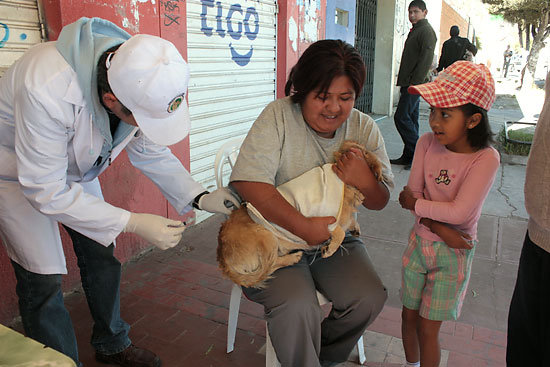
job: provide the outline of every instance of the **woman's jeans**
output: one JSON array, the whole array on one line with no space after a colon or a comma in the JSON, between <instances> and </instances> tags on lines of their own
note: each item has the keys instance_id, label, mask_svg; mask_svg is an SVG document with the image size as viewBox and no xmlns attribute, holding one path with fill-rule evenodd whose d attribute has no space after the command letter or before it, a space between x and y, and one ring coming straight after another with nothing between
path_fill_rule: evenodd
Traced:
<instances>
[{"instance_id":1,"label":"woman's jeans","mask_svg":"<svg viewBox=\"0 0 550 367\"><path fill-rule=\"evenodd\" d=\"M115 354L127 348L131 344L128 334L130 327L120 316L120 291L121 263L113 256L114 244L106 247L92 240L69 228L65 227L72 239L74 250L78 260L82 284L94 323L91 343L97 352L104 354ZM16 263L12 261L17 281L16 291L19 298L19 306L24 329L27 336L70 357L78 364L78 350L74 331L70 316L64 305L61 286L62 280L61 274L52 274L46 275L34 273L26 270Z\"/></svg>"}]
</instances>

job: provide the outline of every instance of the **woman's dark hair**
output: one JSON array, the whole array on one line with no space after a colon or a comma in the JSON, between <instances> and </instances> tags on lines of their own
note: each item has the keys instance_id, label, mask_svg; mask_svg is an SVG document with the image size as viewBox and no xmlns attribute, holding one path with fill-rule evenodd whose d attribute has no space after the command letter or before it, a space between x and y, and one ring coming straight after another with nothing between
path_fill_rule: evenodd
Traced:
<instances>
[{"instance_id":1,"label":"woman's dark hair","mask_svg":"<svg viewBox=\"0 0 550 367\"><path fill-rule=\"evenodd\" d=\"M458 107L465 115L466 117L470 117L476 113L480 113L482 117L480 122L472 129L468 129L467 134L467 139L470 145L474 148L481 149L487 147L492 143L494 143L493 135L489 122L488 115L486 110L471 103Z\"/></svg>"},{"instance_id":2,"label":"woman's dark hair","mask_svg":"<svg viewBox=\"0 0 550 367\"><path fill-rule=\"evenodd\" d=\"M299 59L295 66L291 69L288 80L285 86L285 95L290 96L294 103L302 103L305 99L308 93L314 90L318 90L319 94L326 93L333 79L339 76L348 76L353 85L356 97L358 98L366 78L366 74L365 65L361 56L355 48L346 42L339 40L322 40L314 43L308 47Z\"/></svg>"},{"instance_id":3,"label":"woman's dark hair","mask_svg":"<svg viewBox=\"0 0 550 367\"><path fill-rule=\"evenodd\" d=\"M98 61L97 68L97 87L99 99L101 104L108 110L106 106L103 105L102 96L106 93L112 93L114 94L109 84L107 72L106 61L109 55L113 53L119 48L121 44L108 48L100 57ZM131 115L131 111L127 108L122 103L122 112L127 115Z\"/></svg>"}]
</instances>

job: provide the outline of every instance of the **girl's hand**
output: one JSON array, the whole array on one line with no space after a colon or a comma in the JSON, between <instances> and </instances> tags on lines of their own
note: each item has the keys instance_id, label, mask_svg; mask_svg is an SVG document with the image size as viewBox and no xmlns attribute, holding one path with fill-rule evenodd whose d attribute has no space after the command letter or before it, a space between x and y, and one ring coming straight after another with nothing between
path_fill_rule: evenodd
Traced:
<instances>
[{"instance_id":1,"label":"girl's hand","mask_svg":"<svg viewBox=\"0 0 550 367\"><path fill-rule=\"evenodd\" d=\"M414 198L412 190L407 186L405 186L399 196L399 202L401 205L403 209L413 210L413 212L415 208L416 198Z\"/></svg>"},{"instance_id":2,"label":"girl's hand","mask_svg":"<svg viewBox=\"0 0 550 367\"><path fill-rule=\"evenodd\" d=\"M469 250L473 248L472 244L468 242L472 238L469 234L452 228L440 222L434 221L428 218L421 218L420 223L424 225L429 228L432 232L436 234L445 242L448 247L458 249L465 249Z\"/></svg>"},{"instance_id":3,"label":"girl's hand","mask_svg":"<svg viewBox=\"0 0 550 367\"><path fill-rule=\"evenodd\" d=\"M346 184L354 187L361 191L361 189L369 178L368 175L374 176L370 168L365 160L362 152L355 148L351 148L349 151L341 155L340 159L333 165L333 170L340 179Z\"/></svg>"},{"instance_id":4,"label":"girl's hand","mask_svg":"<svg viewBox=\"0 0 550 367\"><path fill-rule=\"evenodd\" d=\"M331 216L326 217L307 217L307 224L300 233L295 233L305 241L311 246L319 245L329 239L330 239L331 235L328 229L329 225L336 222L335 218Z\"/></svg>"}]
</instances>

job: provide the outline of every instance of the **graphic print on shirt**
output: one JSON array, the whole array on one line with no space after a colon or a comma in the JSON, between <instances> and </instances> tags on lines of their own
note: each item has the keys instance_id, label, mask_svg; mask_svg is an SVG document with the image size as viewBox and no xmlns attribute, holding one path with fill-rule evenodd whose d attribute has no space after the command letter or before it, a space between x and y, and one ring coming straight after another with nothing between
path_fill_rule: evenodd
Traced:
<instances>
[{"instance_id":1,"label":"graphic print on shirt","mask_svg":"<svg viewBox=\"0 0 550 367\"><path fill-rule=\"evenodd\" d=\"M439 176L436 179L435 177L435 182L438 184L444 183L445 185L449 185L451 181L451 180L448 174L448 170L444 169L443 168L440 172Z\"/></svg>"}]
</instances>

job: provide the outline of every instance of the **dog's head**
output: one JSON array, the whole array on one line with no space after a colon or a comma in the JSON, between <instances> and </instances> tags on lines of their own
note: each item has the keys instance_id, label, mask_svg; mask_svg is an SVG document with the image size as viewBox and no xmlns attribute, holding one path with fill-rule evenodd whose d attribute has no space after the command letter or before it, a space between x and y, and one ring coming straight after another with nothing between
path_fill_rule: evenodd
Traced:
<instances>
[{"instance_id":1,"label":"dog's head","mask_svg":"<svg viewBox=\"0 0 550 367\"><path fill-rule=\"evenodd\" d=\"M367 163L373 172L378 181L382 181L382 167L377 157L373 154L366 150L364 146L361 145L355 141L351 140L345 140L342 144L339 150L334 153L335 162L338 161L343 154L354 148L362 152L364 158Z\"/></svg>"},{"instance_id":2,"label":"dog's head","mask_svg":"<svg viewBox=\"0 0 550 367\"><path fill-rule=\"evenodd\" d=\"M368 153L364 146L361 145L355 141L351 140L345 140L342 144L338 151L334 152L334 158L336 162L340 159L341 155L353 148L355 148L361 151L366 159L368 154Z\"/></svg>"}]
</instances>

